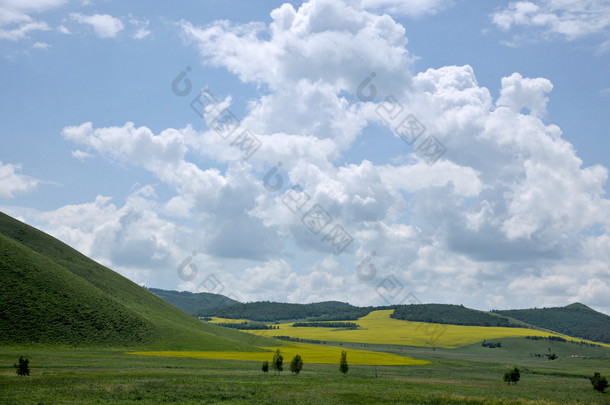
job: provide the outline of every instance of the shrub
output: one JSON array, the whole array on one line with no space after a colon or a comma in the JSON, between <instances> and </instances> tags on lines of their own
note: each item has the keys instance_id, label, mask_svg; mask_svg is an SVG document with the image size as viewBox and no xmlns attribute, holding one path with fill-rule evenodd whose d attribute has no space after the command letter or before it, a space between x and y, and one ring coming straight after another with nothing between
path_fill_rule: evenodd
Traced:
<instances>
[{"instance_id":1,"label":"shrub","mask_svg":"<svg viewBox=\"0 0 610 405\"><path fill-rule=\"evenodd\" d=\"M601 376L599 372L595 372L593 377L589 378L592 384L594 389L598 391L603 393L604 392L606 388L608 388L609 384L605 376Z\"/></svg>"},{"instance_id":2,"label":"shrub","mask_svg":"<svg viewBox=\"0 0 610 405\"><path fill-rule=\"evenodd\" d=\"M272 365L273 369L279 374L283 369L283 357L279 349L277 349L275 353L273 358Z\"/></svg>"},{"instance_id":3,"label":"shrub","mask_svg":"<svg viewBox=\"0 0 610 405\"><path fill-rule=\"evenodd\" d=\"M512 370L506 371L504 375L503 380L509 384L511 383L516 384L520 379L520 370L516 367Z\"/></svg>"},{"instance_id":4,"label":"shrub","mask_svg":"<svg viewBox=\"0 0 610 405\"><path fill-rule=\"evenodd\" d=\"M302 369L303 365L303 362L301 356L297 354L292 360L290 364L290 370L293 374L297 374L298 375Z\"/></svg>"},{"instance_id":5,"label":"shrub","mask_svg":"<svg viewBox=\"0 0 610 405\"><path fill-rule=\"evenodd\" d=\"M29 363L29 359L25 358L21 355L17 363L15 363L14 366L16 369L16 373L20 376L29 376L30 374Z\"/></svg>"},{"instance_id":6,"label":"shrub","mask_svg":"<svg viewBox=\"0 0 610 405\"><path fill-rule=\"evenodd\" d=\"M346 351L342 351L341 353L340 364L340 370L345 376L348 371L349 367L347 361L347 355Z\"/></svg>"}]
</instances>

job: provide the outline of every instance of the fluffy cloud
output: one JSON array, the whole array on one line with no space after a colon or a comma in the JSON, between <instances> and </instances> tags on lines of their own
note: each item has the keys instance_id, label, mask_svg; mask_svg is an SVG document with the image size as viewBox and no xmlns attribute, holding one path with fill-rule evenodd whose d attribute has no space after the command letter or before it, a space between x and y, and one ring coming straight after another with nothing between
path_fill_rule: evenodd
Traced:
<instances>
[{"instance_id":1,"label":"fluffy cloud","mask_svg":"<svg viewBox=\"0 0 610 405\"><path fill-rule=\"evenodd\" d=\"M497 26L506 31L519 26L541 29L543 36L548 37L554 35L562 36L568 40L573 40L599 33L607 33L610 26L610 5L607 1L589 0L543 0L539 2L522 1L512 2L505 8L492 14L492 20Z\"/></svg>"},{"instance_id":2,"label":"fluffy cloud","mask_svg":"<svg viewBox=\"0 0 610 405\"><path fill-rule=\"evenodd\" d=\"M385 91L398 84L402 85L410 79L406 69L409 65L410 58L404 46L407 42L404 28L387 15L379 16L339 1L319 0L304 3L297 11L288 2L271 12L273 22L268 26L256 23L234 26L224 20L203 28L196 27L184 20L181 25L185 37L196 45L201 55L207 63L225 67L245 81L268 84L273 89L288 90L288 82L293 85L302 81L319 85L329 85L336 91L353 91L364 78L374 71L386 84L379 91Z\"/></svg>"},{"instance_id":3,"label":"fluffy cloud","mask_svg":"<svg viewBox=\"0 0 610 405\"><path fill-rule=\"evenodd\" d=\"M69 15L73 20L79 23L91 26L98 37L103 38L112 38L116 37L118 33L124 29L124 25L120 19L107 14L100 14L86 15L79 13L73 13Z\"/></svg>"},{"instance_id":4,"label":"fluffy cloud","mask_svg":"<svg viewBox=\"0 0 610 405\"><path fill-rule=\"evenodd\" d=\"M29 0L25 1L13 0L2 0L0 3L0 39L5 39L15 41L21 40L28 37L28 33L35 31L46 31L51 29L47 23L41 21L37 21L30 15L40 13L66 4L69 0Z\"/></svg>"},{"instance_id":5,"label":"fluffy cloud","mask_svg":"<svg viewBox=\"0 0 610 405\"><path fill-rule=\"evenodd\" d=\"M173 223L163 217L157 204L154 189L149 185L133 192L122 207L117 207L110 197L99 196L90 203L67 205L52 211L30 214L31 222L41 224L42 229L69 244L84 254L118 271L124 275L139 283L147 283L151 281L162 282L163 278L161 270L175 268L174 263L180 260L184 254L181 245L193 237L189 230Z\"/></svg>"},{"instance_id":6,"label":"fluffy cloud","mask_svg":"<svg viewBox=\"0 0 610 405\"><path fill-rule=\"evenodd\" d=\"M609 219L606 192L607 169L600 166L586 167L557 126L543 120L553 84L547 79L523 77L517 73L499 80L500 96L495 100L490 90L479 85L471 66L447 66L412 74L404 28L387 15L379 16L355 2L311 0L297 10L287 3L271 12L271 24L217 22L201 28L185 21L179 25L185 37L196 47L204 63L225 68L245 82L260 85L260 96L249 101L240 126L260 139L260 149L246 161L232 143L211 129L199 132L190 127L153 132L149 128L128 123L119 127L95 128L91 122L63 129L64 138L79 145L78 159L97 153L111 161L140 167L154 174L171 192L167 199L137 195L123 208L111 207L109 201L96 201L94 206L111 217L99 222L100 230L93 232L129 246L129 252L145 252L168 263L196 249L198 260L228 288L247 299L312 300L362 298L360 303L384 303L383 290L377 288L384 277L394 276L409 291L427 301L460 302L478 307L516 304L516 300L536 305L590 299L606 309L610 307L596 286L609 284L607 268L599 264L607 260ZM387 162L349 161L349 152L358 141L393 136L410 113L425 126L424 134L410 145L401 142ZM324 240L324 232L310 232L302 216L318 203L335 224L343 226L354 240L341 256L331 256L332 248ZM433 166L414 153L427 135L434 135L448 150ZM203 111L208 125L213 128L218 111L232 106L230 96ZM355 271L366 258L377 267L376 278L363 283ZM395 101L392 120L385 120L382 101L391 94ZM129 266L127 256L108 251L100 257ZM304 204L297 209L287 203L297 190ZM151 240L142 238L148 228L164 229ZM198 289L201 281L182 281L183 288ZM375 96L362 97L358 89L363 86ZM188 248L181 242L188 234Z\"/></svg>"},{"instance_id":7,"label":"fluffy cloud","mask_svg":"<svg viewBox=\"0 0 610 405\"><path fill-rule=\"evenodd\" d=\"M6 164L0 163L0 184L3 184L0 188L0 198L4 198L8 199L16 197L17 195L29 192L35 189L41 182L34 178L20 173L21 169L21 165Z\"/></svg>"},{"instance_id":8,"label":"fluffy cloud","mask_svg":"<svg viewBox=\"0 0 610 405\"><path fill-rule=\"evenodd\" d=\"M502 87L500 97L495 104L498 106L506 106L515 112L519 112L524 108L528 109L531 114L538 116L545 116L548 99L545 95L553 90L553 86L549 80L543 78L529 79L525 79L518 73L514 73L509 77L502 78Z\"/></svg>"}]
</instances>

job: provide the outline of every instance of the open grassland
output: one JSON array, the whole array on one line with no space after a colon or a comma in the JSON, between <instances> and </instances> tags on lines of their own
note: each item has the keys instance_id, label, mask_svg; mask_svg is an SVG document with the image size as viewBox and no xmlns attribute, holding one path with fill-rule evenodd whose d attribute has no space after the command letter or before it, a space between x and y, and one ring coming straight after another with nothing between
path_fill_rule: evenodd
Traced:
<instances>
[{"instance_id":1,"label":"open grassland","mask_svg":"<svg viewBox=\"0 0 610 405\"><path fill-rule=\"evenodd\" d=\"M610 403L610 394L595 393L586 377L597 371L609 375L609 358L583 359L563 358L553 361L532 358L526 353L504 352L483 348L479 345L456 350L405 347L401 346L374 347L403 355L430 360L432 364L403 366L359 366L351 364L346 378L339 373L338 365L318 365L305 362L303 370L297 377L286 371L279 375L261 373L259 362L126 355L120 350L14 347L1 347L0 352L0 404L210 404L214 403L235 404L450 404L594 405ZM20 355L27 355L31 360L32 376L19 378L11 366ZM516 365L522 368L521 380L516 386L503 384L502 377L504 371ZM343 343L348 350L361 344Z\"/></svg>"},{"instance_id":2,"label":"open grassland","mask_svg":"<svg viewBox=\"0 0 610 405\"><path fill-rule=\"evenodd\" d=\"M490 327L449 325L397 320L389 317L394 310L376 310L354 322L360 325L361 329L337 329L314 327L292 327L292 323L284 323L279 325L279 329L265 330L249 330L245 332L261 336L269 337L282 335L296 338L317 340L329 342L346 342L401 345L429 347L454 348L466 346L484 340L512 337L537 336L561 336L569 339L573 339L562 335L532 329L505 327Z\"/></svg>"},{"instance_id":3,"label":"open grassland","mask_svg":"<svg viewBox=\"0 0 610 405\"><path fill-rule=\"evenodd\" d=\"M280 349L286 364L298 353L306 363L326 364L338 364L342 348L331 346L300 343L292 343L280 346L264 348L270 350L266 352L209 351L157 351L131 352L127 354L170 357L184 357L206 359L231 360L268 361L270 362L276 349ZM422 365L429 364L429 361L415 359L401 355L356 349L347 349L349 363L356 365Z\"/></svg>"}]
</instances>

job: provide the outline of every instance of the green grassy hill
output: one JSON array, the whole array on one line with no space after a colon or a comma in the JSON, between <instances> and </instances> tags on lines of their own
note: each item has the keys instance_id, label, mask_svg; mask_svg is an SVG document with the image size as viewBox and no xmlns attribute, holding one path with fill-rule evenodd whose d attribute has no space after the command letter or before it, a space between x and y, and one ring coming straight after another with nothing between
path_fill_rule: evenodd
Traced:
<instances>
[{"instance_id":1,"label":"green grassy hill","mask_svg":"<svg viewBox=\"0 0 610 405\"><path fill-rule=\"evenodd\" d=\"M201 322L115 272L99 264L54 238L0 212L0 344L40 343L51 344L123 346L181 350L252 350L252 336Z\"/></svg>"},{"instance_id":2,"label":"green grassy hill","mask_svg":"<svg viewBox=\"0 0 610 405\"><path fill-rule=\"evenodd\" d=\"M610 343L610 316L598 312L580 303L576 303L563 307L492 311L498 314L511 317L533 325L540 328L550 329L560 333L580 338L606 343Z\"/></svg>"},{"instance_id":3,"label":"green grassy hill","mask_svg":"<svg viewBox=\"0 0 610 405\"><path fill-rule=\"evenodd\" d=\"M148 288L149 291L173 305L186 312L194 315L200 312L204 312L218 308L238 304L239 302L222 295L203 292L201 293L193 293L185 291L180 292L171 290L166 290L154 288Z\"/></svg>"}]
</instances>

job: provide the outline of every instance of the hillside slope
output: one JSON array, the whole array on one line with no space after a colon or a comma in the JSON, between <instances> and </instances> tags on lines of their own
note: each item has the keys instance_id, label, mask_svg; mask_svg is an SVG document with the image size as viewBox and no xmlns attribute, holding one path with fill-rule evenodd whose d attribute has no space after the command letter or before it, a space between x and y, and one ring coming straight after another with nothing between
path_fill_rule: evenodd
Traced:
<instances>
[{"instance_id":1,"label":"hillside slope","mask_svg":"<svg viewBox=\"0 0 610 405\"><path fill-rule=\"evenodd\" d=\"M492 311L495 313L514 318L538 327L553 330L563 334L604 343L610 343L610 316L598 312L580 303L575 303L564 307L544 308L512 310L502 310Z\"/></svg>"},{"instance_id":2,"label":"hillside slope","mask_svg":"<svg viewBox=\"0 0 610 405\"><path fill-rule=\"evenodd\" d=\"M239 304L239 302L222 295L203 292L201 293L193 293L185 291L180 291L166 290L155 288L148 288L149 291L185 312L194 315L200 312L204 312L221 307Z\"/></svg>"},{"instance_id":3,"label":"hillside slope","mask_svg":"<svg viewBox=\"0 0 610 405\"><path fill-rule=\"evenodd\" d=\"M203 323L192 317L122 276L90 259L58 240L0 212L0 323L0 341L5 344L31 342L88 345L95 344L174 349L221 350L252 350L251 338L245 334Z\"/></svg>"}]
</instances>

